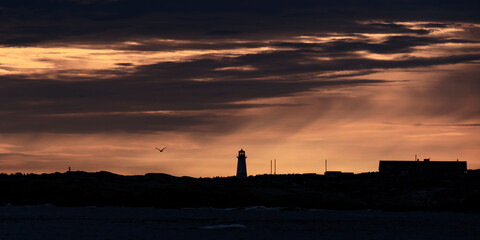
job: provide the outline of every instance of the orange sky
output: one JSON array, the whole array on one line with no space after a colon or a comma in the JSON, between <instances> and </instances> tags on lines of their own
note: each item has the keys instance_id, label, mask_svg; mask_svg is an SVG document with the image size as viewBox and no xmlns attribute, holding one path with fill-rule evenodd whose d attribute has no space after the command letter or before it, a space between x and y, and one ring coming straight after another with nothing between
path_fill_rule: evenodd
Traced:
<instances>
[{"instance_id":1,"label":"orange sky","mask_svg":"<svg viewBox=\"0 0 480 240\"><path fill-rule=\"evenodd\" d=\"M150 172L161 172L178 176L208 177L235 175L237 150L246 149L248 175L270 173L270 160L277 159L277 173L323 173L325 158L329 163L329 169L356 173L377 171L379 159L413 160L414 155L436 161L467 160L469 169L480 169L480 139L479 82L480 44L476 38L480 32L480 25L470 22L412 21L354 21L356 27L342 32L310 29L296 32L217 37L167 36L133 36L99 42L82 38L62 41L46 40L37 44L18 45L0 44L0 91L2 104L0 111L4 117L0 122L0 172L62 172L68 169L94 172L103 170L123 174L144 174ZM154 149L158 147L168 147L161 153Z\"/></svg>"}]
</instances>

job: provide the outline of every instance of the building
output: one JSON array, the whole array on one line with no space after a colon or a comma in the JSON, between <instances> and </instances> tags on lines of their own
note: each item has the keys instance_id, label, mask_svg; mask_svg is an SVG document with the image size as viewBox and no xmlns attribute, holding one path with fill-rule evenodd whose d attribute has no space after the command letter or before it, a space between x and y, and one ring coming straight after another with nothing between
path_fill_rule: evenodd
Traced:
<instances>
[{"instance_id":1,"label":"building","mask_svg":"<svg viewBox=\"0 0 480 240\"><path fill-rule=\"evenodd\" d=\"M246 161L246 157L245 152L242 148L238 153L237 159L238 158L237 168L237 172L236 176L239 178L246 178L247 176Z\"/></svg>"},{"instance_id":2,"label":"building","mask_svg":"<svg viewBox=\"0 0 480 240\"><path fill-rule=\"evenodd\" d=\"M426 175L444 175L461 174L467 171L467 161L430 161L430 159L424 159L424 161L419 161L418 159L415 161L403 161L381 160L379 162L379 172L383 174L402 176L405 175L419 174Z\"/></svg>"}]
</instances>

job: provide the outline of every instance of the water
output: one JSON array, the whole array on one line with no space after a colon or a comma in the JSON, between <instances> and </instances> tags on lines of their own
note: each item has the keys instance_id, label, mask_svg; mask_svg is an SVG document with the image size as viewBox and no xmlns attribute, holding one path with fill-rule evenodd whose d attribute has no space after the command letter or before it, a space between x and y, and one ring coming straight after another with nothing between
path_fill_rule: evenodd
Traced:
<instances>
[{"instance_id":1,"label":"water","mask_svg":"<svg viewBox=\"0 0 480 240\"><path fill-rule=\"evenodd\" d=\"M120 207L58 207L48 206L0 206L0 239L401 239L480 239L480 213L425 212L344 211L300 209L296 210L288 210L277 208L254 207L235 209L200 208L196 209L167 209Z\"/></svg>"}]
</instances>

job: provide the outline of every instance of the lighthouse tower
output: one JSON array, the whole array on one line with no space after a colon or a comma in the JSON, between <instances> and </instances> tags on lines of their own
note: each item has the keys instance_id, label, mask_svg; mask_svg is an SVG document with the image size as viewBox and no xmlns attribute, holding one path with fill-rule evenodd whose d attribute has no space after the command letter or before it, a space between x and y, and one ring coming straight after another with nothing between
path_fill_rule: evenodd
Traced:
<instances>
[{"instance_id":1,"label":"lighthouse tower","mask_svg":"<svg viewBox=\"0 0 480 240\"><path fill-rule=\"evenodd\" d=\"M242 149L241 149L238 154L238 158L237 171L236 177L241 178L245 178L247 177L246 162L246 158L245 151Z\"/></svg>"}]
</instances>

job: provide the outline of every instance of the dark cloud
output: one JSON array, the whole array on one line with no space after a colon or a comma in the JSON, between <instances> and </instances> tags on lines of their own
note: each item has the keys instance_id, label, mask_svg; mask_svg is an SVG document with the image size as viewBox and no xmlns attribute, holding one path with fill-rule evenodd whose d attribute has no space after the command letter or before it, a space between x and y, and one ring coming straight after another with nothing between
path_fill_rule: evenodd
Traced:
<instances>
[{"instance_id":1,"label":"dark cloud","mask_svg":"<svg viewBox=\"0 0 480 240\"><path fill-rule=\"evenodd\" d=\"M432 45L430 44L449 43L474 43L476 41L459 39L453 39L434 37L401 36L392 36L380 43L370 43L366 41L354 40L347 40L333 41L325 43L278 42L272 44L276 46L301 49L315 49L320 52L323 51L326 53L333 53L337 54L346 52L363 51L368 51L374 53L383 53L381 54L389 53L412 52L414 47Z\"/></svg>"},{"instance_id":2,"label":"dark cloud","mask_svg":"<svg viewBox=\"0 0 480 240\"><path fill-rule=\"evenodd\" d=\"M15 37L17 38L13 38L7 39L2 42L0 42L0 44L5 45L12 45L16 46L21 45L32 45L41 41L41 39L33 37Z\"/></svg>"},{"instance_id":3,"label":"dark cloud","mask_svg":"<svg viewBox=\"0 0 480 240\"><path fill-rule=\"evenodd\" d=\"M0 105L0 110L6 112L45 114L62 113L122 112L168 110L203 110L252 107L249 105L231 105L231 103L261 98L289 96L298 93L322 87L376 83L383 82L378 80L347 80L325 81L297 81L257 80L219 81L201 82L188 80L168 81L152 79L139 80L115 79L96 81L83 81L77 82L45 80L18 80L4 79L0 88L2 105Z\"/></svg>"},{"instance_id":4,"label":"dark cloud","mask_svg":"<svg viewBox=\"0 0 480 240\"><path fill-rule=\"evenodd\" d=\"M253 104L235 104L251 100L293 96L297 94L321 88L330 88L383 83L379 80L347 80L334 75L329 77L327 73L347 70L356 72L339 76L359 76L384 69L427 67L445 64L453 64L479 60L480 55L473 54L426 58L411 58L396 60L380 60L368 59L349 52L348 50L373 49L372 45L356 43L339 47L339 41L331 43L314 45L310 44L275 43L280 46L296 47L294 50L270 51L231 57L224 57L204 55L199 59L181 62L164 62L133 67L135 72L102 79L68 79L48 80L30 76L4 77L0 78L0 110L2 114L0 132L59 132L63 133L116 132L193 131L200 126L211 126L233 120L214 113L201 113L194 115L147 114L143 111L214 111L222 109L227 111L262 106ZM383 44L394 49L405 49L409 47L442 42L463 42L455 39L436 39L428 37L389 37ZM343 57L319 61L318 57L326 56L342 53ZM116 63L121 66L131 66L131 63ZM249 70L242 70L242 66L250 66ZM97 73L110 74L110 70ZM354 48L355 44L364 48Z\"/></svg>"},{"instance_id":5,"label":"dark cloud","mask_svg":"<svg viewBox=\"0 0 480 240\"><path fill-rule=\"evenodd\" d=\"M2 120L0 127L0 132L46 132L69 133L118 132L190 131L202 126L203 131L216 124L227 124L234 119L213 113L190 115L146 114L141 111L184 110L229 110L262 106L253 104L233 104L239 102L263 98L284 97L320 88L379 83L384 82L377 80L320 80L310 81L295 79L303 73L344 69L354 69L412 67L461 62L480 58L479 56L461 56L447 58L420 59L403 61L368 61L364 59L351 59L333 63L315 64L299 69L298 65L288 66L287 70L281 71L282 64L276 69L266 69L267 73L246 73L234 71L220 71L211 76L212 68L226 66L225 61L203 60L180 63L163 63L140 67L137 73L129 76L103 80L81 81L72 81L3 79L0 89ZM285 75L283 80L276 79L268 80L252 79L253 77L271 75L270 71ZM238 57L256 66L264 68L272 68L277 62L268 65L262 61L252 61L249 57ZM192 77L215 77L215 81L202 82L191 80ZM455 108L459 102L442 105L442 111Z\"/></svg>"},{"instance_id":6,"label":"dark cloud","mask_svg":"<svg viewBox=\"0 0 480 240\"><path fill-rule=\"evenodd\" d=\"M220 39L216 39L215 41L209 40L203 40L183 42L178 42L174 41L168 42L160 42L142 41L145 39L135 39L136 44L132 45L125 45L113 46L113 48L121 50L148 51L157 51L180 50L213 50L224 49L247 48L253 48L262 47L266 45L265 43L261 43L256 41L236 42L228 41L229 40L223 41Z\"/></svg>"},{"instance_id":7,"label":"dark cloud","mask_svg":"<svg viewBox=\"0 0 480 240\"><path fill-rule=\"evenodd\" d=\"M215 12L219 11L230 12L259 12L266 13L296 10L327 9L344 9L345 13L351 10L365 11L374 10L380 10L389 12L400 11L412 11L416 9L421 10L430 9L431 12L449 10L454 11L471 9L479 6L478 2L471 0L459 0L454 3L450 1L418 0L412 0L392 1L368 0L360 2L351 0L334 0L318 1L310 0L298 2L287 0L249 0L233 3L226 2L219 0L208 0L200 2L193 0L166 0L161 2L146 0L112 0L108 1L82 0L45 0L40 2L33 0L3 0L0 6L13 8L34 9L39 9L52 11L56 10L83 11L97 6L97 11L104 10L119 12L127 11L140 12L156 11L175 12Z\"/></svg>"},{"instance_id":8,"label":"dark cloud","mask_svg":"<svg viewBox=\"0 0 480 240\"><path fill-rule=\"evenodd\" d=\"M133 66L133 64L131 63L116 63L116 65L123 66Z\"/></svg>"},{"instance_id":9,"label":"dark cloud","mask_svg":"<svg viewBox=\"0 0 480 240\"><path fill-rule=\"evenodd\" d=\"M0 26L0 44L9 45L20 45L38 43L59 44L69 42L105 43L133 39L153 37L182 39L237 38L262 39L293 35L300 33L306 34L363 32L368 33L407 33L425 35L429 33L429 29L414 29L392 21L457 21L480 22L478 14L479 3L475 1L434 1L427 0L417 1L386 1L371 0L358 2L349 0L337 1L273 1L269 0L232 2L220 1L195 1L191 0L173 1L128 0L108 1L72 1L50 0L39 1L27 0L7 0L0 3L2 27ZM386 23L367 23L369 21L381 19Z\"/></svg>"},{"instance_id":10,"label":"dark cloud","mask_svg":"<svg viewBox=\"0 0 480 240\"><path fill-rule=\"evenodd\" d=\"M292 74L320 73L326 71L359 70L384 69L395 68L408 68L423 67L447 64L452 64L480 60L480 55L476 54L472 54L444 57L422 58L410 58L403 60L380 60L364 58L357 56L347 55L346 57L326 60L319 60L314 57L322 57L322 51L312 50L298 50L296 51L280 51L269 53L252 54L238 57L238 65L248 64L263 70L258 73L252 72L243 74L257 74L257 77L266 76Z\"/></svg>"},{"instance_id":11,"label":"dark cloud","mask_svg":"<svg viewBox=\"0 0 480 240\"><path fill-rule=\"evenodd\" d=\"M5 133L28 133L37 132L60 133L102 133L106 132L110 133L114 132L127 133L147 133L163 131L190 132L194 132L196 127L201 127L206 128L210 124L220 121L221 117L216 116L214 121L214 115L180 116L171 116L163 114L112 114L84 115L80 114L73 116L63 116L44 114L37 114L33 113L27 114L8 114L3 114L2 122L0 125L0 132Z\"/></svg>"},{"instance_id":12,"label":"dark cloud","mask_svg":"<svg viewBox=\"0 0 480 240\"><path fill-rule=\"evenodd\" d=\"M78 44L119 50L156 51L188 49L229 49L263 47L281 48L277 50L236 56L203 55L181 62L161 62L149 65L137 66L129 62L118 62L116 69L97 70L96 75L117 75L100 79L63 77L53 80L31 75L1 77L0 82L0 132L47 132L70 133L114 132L195 131L198 126L217 128L236 120L213 112L220 110L224 113L263 105L236 103L255 100L291 96L321 88L340 88L360 85L385 83L381 80L357 79L345 79L354 76L361 76L385 69L412 68L462 63L480 60L480 55L474 53L441 57L382 60L370 59L355 52L362 51L385 54L394 53L411 53L415 47L441 43L473 43L468 39L431 36L431 28L445 28L453 21L480 22L477 1L458 1L453 4L446 1L382 1L378 0L358 1L256 1L250 0L237 2L184 0L180 1L115 0L109 1L81 0L60 1L6 0L0 2L0 45L15 46L47 45L51 47ZM303 35L325 37L333 33L352 37L348 40L334 40L324 43L302 43L291 39ZM382 42L371 42L360 33L396 34L401 36L389 36ZM200 111L192 115L185 114L141 113L145 111ZM441 21L413 27L395 21ZM463 90L472 89L476 82L467 80ZM337 71L354 71L355 73L331 74ZM123 44L123 41L136 41L133 45ZM156 38L166 38L172 41L155 41ZM128 66L132 72L121 72ZM455 87L449 80L444 85ZM433 112L441 112L435 106ZM61 77L63 70L57 70Z\"/></svg>"},{"instance_id":13,"label":"dark cloud","mask_svg":"<svg viewBox=\"0 0 480 240\"><path fill-rule=\"evenodd\" d=\"M450 24L440 23L429 23L427 24L422 24L419 26L426 28L445 28L449 26L450 26Z\"/></svg>"},{"instance_id":14,"label":"dark cloud","mask_svg":"<svg viewBox=\"0 0 480 240\"><path fill-rule=\"evenodd\" d=\"M229 118L221 114L208 112L223 109L225 114L232 110L255 107L270 106L257 104L237 104L241 102L264 98L285 97L320 88L338 87L382 83L382 80L309 80L304 76L301 80L298 76L309 72L285 72L284 78L267 79L257 79L270 73L273 69L262 70L275 65L258 64L261 69L252 72L235 70L215 70L219 68L235 66L244 63L245 59L239 58L203 59L187 62L168 62L136 67L136 73L100 80L95 79L78 81L65 79L60 80L33 79L29 76L5 77L0 78L0 110L2 117L0 132L46 132L69 133L120 132L190 131L194 131L201 126L204 131L218 131L226 128L220 126L235 123L239 117ZM201 111L196 114L181 114L145 113L145 111L166 111ZM215 80L199 81L203 78L212 78Z\"/></svg>"},{"instance_id":15,"label":"dark cloud","mask_svg":"<svg viewBox=\"0 0 480 240\"><path fill-rule=\"evenodd\" d=\"M401 24L389 23L370 23L372 24L367 24L359 26L359 32L369 32L371 33L376 32L380 33L384 32L395 33L414 33L420 35L422 35L430 33L430 31L426 29L412 29L407 26Z\"/></svg>"},{"instance_id":16,"label":"dark cloud","mask_svg":"<svg viewBox=\"0 0 480 240\"><path fill-rule=\"evenodd\" d=\"M204 34L209 35L232 35L242 33L238 31L228 30L213 30L215 31L211 31Z\"/></svg>"}]
</instances>

